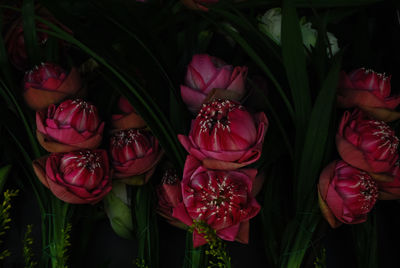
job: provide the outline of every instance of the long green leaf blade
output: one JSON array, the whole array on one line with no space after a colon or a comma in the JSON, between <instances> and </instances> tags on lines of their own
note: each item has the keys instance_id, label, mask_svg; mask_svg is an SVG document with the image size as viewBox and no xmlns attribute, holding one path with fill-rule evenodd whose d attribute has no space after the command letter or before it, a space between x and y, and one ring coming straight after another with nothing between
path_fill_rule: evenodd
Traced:
<instances>
[{"instance_id":1,"label":"long green leaf blade","mask_svg":"<svg viewBox=\"0 0 400 268\"><path fill-rule=\"evenodd\" d=\"M309 86L305 56L303 43L301 33L299 20L294 6L290 0L283 1L282 16L282 52L283 60L286 71L287 77L290 87L295 111L296 133L298 137L295 142L301 142L304 136L303 129L304 131L311 109L311 96Z\"/></svg>"},{"instance_id":2,"label":"long green leaf blade","mask_svg":"<svg viewBox=\"0 0 400 268\"><path fill-rule=\"evenodd\" d=\"M38 41L37 37L35 21L35 8L33 0L24 0L22 8L24 35L25 48L29 57L31 64L37 64L40 62Z\"/></svg>"}]
</instances>

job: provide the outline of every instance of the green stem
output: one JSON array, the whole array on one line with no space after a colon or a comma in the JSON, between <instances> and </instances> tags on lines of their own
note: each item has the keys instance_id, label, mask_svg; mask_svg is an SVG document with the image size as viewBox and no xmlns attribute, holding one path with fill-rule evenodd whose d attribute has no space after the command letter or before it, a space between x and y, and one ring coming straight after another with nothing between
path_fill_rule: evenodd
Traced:
<instances>
[{"instance_id":1,"label":"green stem","mask_svg":"<svg viewBox=\"0 0 400 268\"><path fill-rule=\"evenodd\" d=\"M204 248L204 246L193 248L193 233L189 231L186 234L186 240L185 253L183 265L183 268L201 268L206 266L206 256Z\"/></svg>"},{"instance_id":2,"label":"green stem","mask_svg":"<svg viewBox=\"0 0 400 268\"><path fill-rule=\"evenodd\" d=\"M135 207L136 221L137 230L138 248L138 255L139 261L144 262L148 267L155 268L159 267L158 254L158 235L157 220L153 206L153 190L152 185L148 183L138 188L136 194L136 200L131 202L135 202L135 204L131 204Z\"/></svg>"}]
</instances>

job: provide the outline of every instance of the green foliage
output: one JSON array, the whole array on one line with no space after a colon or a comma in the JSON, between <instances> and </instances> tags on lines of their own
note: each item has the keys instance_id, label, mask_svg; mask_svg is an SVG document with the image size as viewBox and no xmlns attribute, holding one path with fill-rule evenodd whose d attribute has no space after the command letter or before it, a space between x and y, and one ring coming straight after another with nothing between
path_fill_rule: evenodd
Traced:
<instances>
[{"instance_id":1,"label":"green foliage","mask_svg":"<svg viewBox=\"0 0 400 268\"><path fill-rule=\"evenodd\" d=\"M27 227L26 231L24 235L23 242L23 254L25 265L26 268L31 268L36 267L38 263L34 259L34 255L32 247L33 247L34 240L32 236L32 231L33 225L27 225Z\"/></svg>"},{"instance_id":2,"label":"green foliage","mask_svg":"<svg viewBox=\"0 0 400 268\"><path fill-rule=\"evenodd\" d=\"M136 191L136 198L132 198L132 202L131 207L133 211L132 215L136 224L136 235L138 242L138 260L139 260L146 265L153 268L158 267L158 256L159 252L158 243L158 232L157 223L154 206L154 192L151 183L148 183L135 189L131 186L132 192Z\"/></svg>"},{"instance_id":3,"label":"green foliage","mask_svg":"<svg viewBox=\"0 0 400 268\"><path fill-rule=\"evenodd\" d=\"M10 224L11 220L10 216L11 204L11 200L12 198L17 196L19 192L18 188L17 190L6 190L3 194L3 201L1 205L0 206L0 237L4 236L7 230L10 229ZM11 255L10 250L6 249L0 252L0 260L2 260L7 257ZM4 241L0 240L0 244L4 243L2 242Z\"/></svg>"},{"instance_id":4,"label":"green foliage","mask_svg":"<svg viewBox=\"0 0 400 268\"><path fill-rule=\"evenodd\" d=\"M315 268L327 268L326 257L326 248L322 248L320 252L320 255L316 257L314 262Z\"/></svg>"},{"instance_id":5,"label":"green foliage","mask_svg":"<svg viewBox=\"0 0 400 268\"><path fill-rule=\"evenodd\" d=\"M135 264L137 268L148 268L148 266L146 264L144 259L142 259L136 258Z\"/></svg>"},{"instance_id":6,"label":"green foliage","mask_svg":"<svg viewBox=\"0 0 400 268\"><path fill-rule=\"evenodd\" d=\"M209 262L207 267L211 268L218 267L230 268L231 264L230 263L231 259L226 249L226 245L216 234L216 230L207 225L204 221L200 221L194 220L193 225L189 228L189 232L197 231L197 233L201 235L207 242L208 249L205 250L205 254L209 256Z\"/></svg>"}]
</instances>

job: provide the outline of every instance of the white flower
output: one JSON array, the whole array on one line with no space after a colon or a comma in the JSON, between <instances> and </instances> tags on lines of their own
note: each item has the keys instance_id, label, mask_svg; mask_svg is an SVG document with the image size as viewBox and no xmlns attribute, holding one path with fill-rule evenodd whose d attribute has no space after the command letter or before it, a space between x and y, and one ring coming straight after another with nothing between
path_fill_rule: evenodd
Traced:
<instances>
[{"instance_id":1,"label":"white flower","mask_svg":"<svg viewBox=\"0 0 400 268\"><path fill-rule=\"evenodd\" d=\"M263 16L258 16L259 25L259 29L279 45L281 45L281 31L282 17L281 8L272 8L266 12ZM312 28L311 22L306 22L304 16L300 21L301 32L304 46L311 51L315 47L317 39L318 33L316 29ZM328 40L332 54L332 55L336 54L339 50L337 39L332 33L328 32L327 33ZM330 55L329 47L327 49L328 55Z\"/></svg>"}]
</instances>

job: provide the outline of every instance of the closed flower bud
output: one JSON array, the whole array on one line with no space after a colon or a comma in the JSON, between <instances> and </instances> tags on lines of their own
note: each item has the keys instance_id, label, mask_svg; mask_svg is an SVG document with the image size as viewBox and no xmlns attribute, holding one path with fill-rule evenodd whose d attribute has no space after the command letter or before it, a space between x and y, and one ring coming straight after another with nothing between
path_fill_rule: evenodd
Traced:
<instances>
[{"instance_id":1,"label":"closed flower bud","mask_svg":"<svg viewBox=\"0 0 400 268\"><path fill-rule=\"evenodd\" d=\"M398 155L397 151L399 143L399 139L395 135L394 131L385 122L371 119L366 117L360 110L355 110L351 115L347 110L343 115L336 138L336 142L339 153L342 159L353 166L368 172L379 173L386 172L390 170L398 159Z\"/></svg>"},{"instance_id":2,"label":"closed flower bud","mask_svg":"<svg viewBox=\"0 0 400 268\"><path fill-rule=\"evenodd\" d=\"M38 66L36 66L31 70L26 72L24 78L24 89L23 96L29 107L35 110L39 110L47 108L50 104L55 104L70 96L74 96L82 89L82 83L78 71L74 68L67 72L59 66L51 63L43 63Z\"/></svg>"},{"instance_id":3,"label":"closed flower bud","mask_svg":"<svg viewBox=\"0 0 400 268\"><path fill-rule=\"evenodd\" d=\"M203 105L195 120L193 120L191 130L188 137L181 135L177 136L182 144L190 154L202 161L207 168L218 169L236 169L252 163L258 160L261 154L262 144L268 125L268 121L264 113L259 113L254 115L250 113L241 105L232 101L218 99Z\"/></svg>"},{"instance_id":4,"label":"closed flower bud","mask_svg":"<svg viewBox=\"0 0 400 268\"><path fill-rule=\"evenodd\" d=\"M380 181L376 183L378 183L379 193L379 199L384 200L393 200L400 199L400 161L398 160L393 167L388 173L392 178L393 179L392 181L382 182Z\"/></svg>"},{"instance_id":5,"label":"closed flower bud","mask_svg":"<svg viewBox=\"0 0 400 268\"><path fill-rule=\"evenodd\" d=\"M181 85L181 95L188 108L191 112L196 113L200 110L202 104L213 89L220 89L231 92L235 94L235 98L239 99L243 97L245 93L245 82L247 75L247 67L243 66L234 68L230 65L225 64L222 60L205 54L199 54L193 56L192 60L188 66L185 81L185 85Z\"/></svg>"},{"instance_id":6,"label":"closed flower bud","mask_svg":"<svg viewBox=\"0 0 400 268\"><path fill-rule=\"evenodd\" d=\"M101 143L104 126L104 122L101 122L96 107L88 102L78 99L74 100L67 100L58 105L59 106L51 105L46 111L44 110L37 112L36 116L37 132L37 136L40 144L49 152L67 152L79 149L93 149L98 147Z\"/></svg>"},{"instance_id":7,"label":"closed flower bud","mask_svg":"<svg viewBox=\"0 0 400 268\"><path fill-rule=\"evenodd\" d=\"M121 112L120 114L116 114L112 116L112 127L117 130L123 130L133 128L142 128L146 127L146 124L144 120L138 115L133 107L126 98L122 97L121 96L118 102L118 107Z\"/></svg>"},{"instance_id":8,"label":"closed flower bud","mask_svg":"<svg viewBox=\"0 0 400 268\"><path fill-rule=\"evenodd\" d=\"M400 118L400 113L393 110L400 104L400 96L391 97L391 77L386 75L385 73L381 74L365 68L361 68L353 71L348 74L341 72L338 89L338 105L343 108L357 107L363 110L371 116L377 119L385 121L393 121Z\"/></svg>"},{"instance_id":9,"label":"closed flower bud","mask_svg":"<svg viewBox=\"0 0 400 268\"><path fill-rule=\"evenodd\" d=\"M341 223L350 224L355 224L365 222L367 218L367 214L371 211L378 197L378 189L376 183L367 172L361 170L351 166L345 162L341 161L335 161L328 165L322 172L320 177L318 186L319 194L319 198L321 210L325 218L333 228L338 227Z\"/></svg>"},{"instance_id":10,"label":"closed flower bud","mask_svg":"<svg viewBox=\"0 0 400 268\"><path fill-rule=\"evenodd\" d=\"M111 183L110 172L107 154L106 150L82 150L66 153L55 153L34 161L33 165L36 174L42 183L52 191L52 193L60 199L68 203L79 204L83 204L88 203L93 204L99 202L111 189Z\"/></svg>"},{"instance_id":11,"label":"closed flower bud","mask_svg":"<svg viewBox=\"0 0 400 268\"><path fill-rule=\"evenodd\" d=\"M136 129L128 129L114 132L111 138L110 149L110 153L112 157L112 164L115 171L115 177L120 179L123 178L128 178L133 176L144 175L144 180L140 184L146 182L152 174L156 165L162 156L162 152L159 147L158 140L148 131Z\"/></svg>"},{"instance_id":12,"label":"closed flower bud","mask_svg":"<svg viewBox=\"0 0 400 268\"><path fill-rule=\"evenodd\" d=\"M131 201L128 197L127 191L126 184L114 181L112 186L112 190L106 196L104 199L104 207L107 215L110 221L111 226L116 234L124 238L129 239L133 238L133 226L131 208Z\"/></svg>"}]
</instances>

